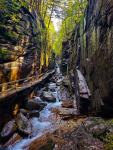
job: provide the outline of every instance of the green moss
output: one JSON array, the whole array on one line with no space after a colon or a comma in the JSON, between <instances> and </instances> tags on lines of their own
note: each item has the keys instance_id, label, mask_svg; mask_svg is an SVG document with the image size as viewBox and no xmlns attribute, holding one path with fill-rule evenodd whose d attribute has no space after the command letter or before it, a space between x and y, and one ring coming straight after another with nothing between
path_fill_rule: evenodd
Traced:
<instances>
[{"instance_id":1,"label":"green moss","mask_svg":"<svg viewBox=\"0 0 113 150\"><path fill-rule=\"evenodd\" d=\"M6 34L13 40L17 40L18 36L18 34L17 33L13 31L10 31Z\"/></svg>"},{"instance_id":2,"label":"green moss","mask_svg":"<svg viewBox=\"0 0 113 150\"><path fill-rule=\"evenodd\" d=\"M27 6L28 4L25 0L25 2L17 0L0 0L0 9L2 13L0 15L0 22L1 22L0 24L4 24L5 26L9 21L9 23L13 22L13 24L15 23L19 23L20 19L20 15L19 10L22 9L20 8L24 6L25 7L29 7Z\"/></svg>"},{"instance_id":3,"label":"green moss","mask_svg":"<svg viewBox=\"0 0 113 150\"><path fill-rule=\"evenodd\" d=\"M0 58L3 59L7 59L8 57L8 53L9 53L7 49L0 49Z\"/></svg>"},{"instance_id":4,"label":"green moss","mask_svg":"<svg viewBox=\"0 0 113 150\"><path fill-rule=\"evenodd\" d=\"M80 36L82 36L84 31L84 16L82 20L81 18L80 27Z\"/></svg>"},{"instance_id":5,"label":"green moss","mask_svg":"<svg viewBox=\"0 0 113 150\"><path fill-rule=\"evenodd\" d=\"M104 146L105 150L113 150L113 134L107 134L104 140L105 142Z\"/></svg>"},{"instance_id":6,"label":"green moss","mask_svg":"<svg viewBox=\"0 0 113 150\"><path fill-rule=\"evenodd\" d=\"M109 119L111 120L106 120L107 125L113 126L113 119Z\"/></svg>"},{"instance_id":7,"label":"green moss","mask_svg":"<svg viewBox=\"0 0 113 150\"><path fill-rule=\"evenodd\" d=\"M15 13L20 9L21 5L19 5L19 3L14 0L0 0L0 10L8 14L9 12L9 16L10 15L15 12Z\"/></svg>"},{"instance_id":8,"label":"green moss","mask_svg":"<svg viewBox=\"0 0 113 150\"><path fill-rule=\"evenodd\" d=\"M96 47L96 33L95 28L92 32L91 38L92 46L95 53Z\"/></svg>"},{"instance_id":9,"label":"green moss","mask_svg":"<svg viewBox=\"0 0 113 150\"><path fill-rule=\"evenodd\" d=\"M104 142L104 149L107 150L113 150L113 133L112 132L110 133L111 132L107 129L109 129L113 130L113 119L109 120L99 119L94 117L93 119L92 117L92 121L96 124L98 125L101 124L105 125L107 128L106 132L102 132L104 133L97 136L94 136L94 137L99 139L100 140Z\"/></svg>"},{"instance_id":10,"label":"green moss","mask_svg":"<svg viewBox=\"0 0 113 150\"><path fill-rule=\"evenodd\" d=\"M11 20L15 22L15 23L19 23L20 19L18 15L16 14L12 14L11 16Z\"/></svg>"},{"instance_id":11,"label":"green moss","mask_svg":"<svg viewBox=\"0 0 113 150\"><path fill-rule=\"evenodd\" d=\"M53 150L54 149L54 145L55 145L52 140L48 140L48 142L44 145L37 149L38 150Z\"/></svg>"},{"instance_id":12,"label":"green moss","mask_svg":"<svg viewBox=\"0 0 113 150\"><path fill-rule=\"evenodd\" d=\"M83 37L84 49L86 49L86 34L84 34Z\"/></svg>"}]
</instances>

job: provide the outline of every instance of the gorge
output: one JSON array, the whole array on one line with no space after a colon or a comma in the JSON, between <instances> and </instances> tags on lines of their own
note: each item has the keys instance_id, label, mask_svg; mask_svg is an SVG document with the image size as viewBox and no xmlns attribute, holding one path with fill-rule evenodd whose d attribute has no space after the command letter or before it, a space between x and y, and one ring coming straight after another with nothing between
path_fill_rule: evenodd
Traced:
<instances>
[{"instance_id":1,"label":"gorge","mask_svg":"<svg viewBox=\"0 0 113 150\"><path fill-rule=\"evenodd\" d=\"M113 37L113 0L72 0L68 1L64 0L60 1L56 0L1 0L0 3L0 150L84 150L113 150L113 83L112 75ZM56 27L58 31L54 31ZM56 21L58 24L54 25Z\"/></svg>"}]
</instances>

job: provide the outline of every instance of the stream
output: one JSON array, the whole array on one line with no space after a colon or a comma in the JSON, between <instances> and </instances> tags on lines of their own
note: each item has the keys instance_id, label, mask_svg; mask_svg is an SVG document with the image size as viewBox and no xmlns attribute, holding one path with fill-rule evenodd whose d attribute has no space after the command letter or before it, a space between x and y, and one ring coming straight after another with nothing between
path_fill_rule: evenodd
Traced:
<instances>
[{"instance_id":1,"label":"stream","mask_svg":"<svg viewBox=\"0 0 113 150\"><path fill-rule=\"evenodd\" d=\"M90 143L94 143L90 139L89 135L86 132L82 127L83 123L86 119L86 116L82 116L78 115L76 100L75 96L71 92L69 88L70 82L69 78L66 76L62 76L62 75L58 66L57 65L55 73L45 85L40 89L38 87L37 91L34 91L35 95L33 95L33 99L28 99L27 104L23 109L24 111L28 111L29 116L25 115L21 108L19 113L17 113L16 117L17 119L18 114L23 114L27 119L28 123L26 123L26 119L24 117L14 121L17 123L19 122L20 126L18 128L18 123L17 125L18 129L14 135L1 147L0 146L0 150L52 150L50 149L59 150L66 150L71 149L75 150L75 146L76 148L78 144L81 145L79 138L83 137L83 143L84 141L84 137L85 139L89 138ZM26 124L31 124L31 132L25 136L19 132L22 128L24 132L27 127L26 128ZM84 80L83 79L80 73L79 77L80 82L79 82L82 92L84 89L86 84L82 84ZM39 115L35 115L35 117L30 117L30 111L36 111L38 110ZM33 107L33 103L38 103L39 107ZM43 103L44 107L40 109L38 108L42 106ZM7 129L5 130L7 134ZM20 123L23 122L23 124ZM86 90L85 93L86 95ZM82 137L81 135L82 132ZM99 150L101 149L96 149ZM80 133L80 137L79 136Z\"/></svg>"},{"instance_id":2,"label":"stream","mask_svg":"<svg viewBox=\"0 0 113 150\"><path fill-rule=\"evenodd\" d=\"M55 116L55 115L52 111L51 112L52 108L57 108L61 106L62 102L61 101L60 102L61 98L60 86L59 86L55 83L51 83L53 82L49 83L48 82L48 87L49 89L52 93L56 99L56 102L52 103L46 102L47 105L46 106L40 113L39 119L38 117L33 117L31 120L33 131L31 136L30 134L30 137L25 138L18 141L14 144L13 145L9 145L8 150L25 150L28 149L24 147L28 146L31 143L36 139L40 138L43 135L49 132L51 132L57 128L57 125L59 125L60 119L57 119L59 118ZM59 68L55 69L58 71L57 74L57 76L60 72L60 69ZM41 98L36 96L35 99L39 99Z\"/></svg>"}]
</instances>

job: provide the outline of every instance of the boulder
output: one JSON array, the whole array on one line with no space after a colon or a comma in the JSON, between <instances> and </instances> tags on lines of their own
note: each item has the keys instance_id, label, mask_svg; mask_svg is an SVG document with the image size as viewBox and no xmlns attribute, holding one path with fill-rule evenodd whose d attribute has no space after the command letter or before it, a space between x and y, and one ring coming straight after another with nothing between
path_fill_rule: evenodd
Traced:
<instances>
[{"instance_id":1,"label":"boulder","mask_svg":"<svg viewBox=\"0 0 113 150\"><path fill-rule=\"evenodd\" d=\"M52 82L54 83L51 83L48 85L49 91L54 92L55 92L57 87L56 84L57 83Z\"/></svg>"},{"instance_id":2,"label":"boulder","mask_svg":"<svg viewBox=\"0 0 113 150\"><path fill-rule=\"evenodd\" d=\"M50 83L48 86L49 89L56 89L56 83Z\"/></svg>"},{"instance_id":3,"label":"boulder","mask_svg":"<svg viewBox=\"0 0 113 150\"><path fill-rule=\"evenodd\" d=\"M38 96L34 96L34 101L38 102L42 102L41 98Z\"/></svg>"},{"instance_id":4,"label":"boulder","mask_svg":"<svg viewBox=\"0 0 113 150\"><path fill-rule=\"evenodd\" d=\"M44 91L43 93L43 97L42 95L44 101L51 102L56 102L56 99L51 92L47 91Z\"/></svg>"},{"instance_id":5,"label":"boulder","mask_svg":"<svg viewBox=\"0 0 113 150\"><path fill-rule=\"evenodd\" d=\"M26 117L21 113L17 114L17 115L15 119L16 124L19 132L24 136L25 135L30 135L32 132L32 125L29 119L26 118L28 117Z\"/></svg>"},{"instance_id":6,"label":"boulder","mask_svg":"<svg viewBox=\"0 0 113 150\"><path fill-rule=\"evenodd\" d=\"M59 78L61 79L58 79L56 83L58 86L62 85L63 78Z\"/></svg>"},{"instance_id":7,"label":"boulder","mask_svg":"<svg viewBox=\"0 0 113 150\"><path fill-rule=\"evenodd\" d=\"M20 109L20 112L24 115L28 117L28 111L25 109Z\"/></svg>"},{"instance_id":8,"label":"boulder","mask_svg":"<svg viewBox=\"0 0 113 150\"><path fill-rule=\"evenodd\" d=\"M77 111L78 110L74 109L69 108L71 109L65 108L60 108L59 110L59 114L64 116L67 115L77 115Z\"/></svg>"},{"instance_id":9,"label":"boulder","mask_svg":"<svg viewBox=\"0 0 113 150\"><path fill-rule=\"evenodd\" d=\"M71 109L67 108L54 108L53 107L52 112L60 115L63 120L64 118L64 120L72 118L77 115L77 110L73 109L69 108Z\"/></svg>"},{"instance_id":10,"label":"boulder","mask_svg":"<svg viewBox=\"0 0 113 150\"><path fill-rule=\"evenodd\" d=\"M31 111L29 111L29 117L39 117L40 114L39 111L35 110Z\"/></svg>"},{"instance_id":11,"label":"boulder","mask_svg":"<svg viewBox=\"0 0 113 150\"><path fill-rule=\"evenodd\" d=\"M71 86L70 85L70 81L66 76L63 80L63 85L67 87Z\"/></svg>"},{"instance_id":12,"label":"boulder","mask_svg":"<svg viewBox=\"0 0 113 150\"><path fill-rule=\"evenodd\" d=\"M84 126L87 131L91 134L97 137L98 137L105 134L108 130L108 127L110 130L110 128L109 124L105 124L107 123L101 118L97 117L90 117L84 122Z\"/></svg>"},{"instance_id":13,"label":"boulder","mask_svg":"<svg viewBox=\"0 0 113 150\"><path fill-rule=\"evenodd\" d=\"M45 134L39 138L37 138L34 140L29 144L25 147L26 149L33 150L53 150L54 148L55 143L54 142L51 138L50 135L47 134L49 133Z\"/></svg>"},{"instance_id":14,"label":"boulder","mask_svg":"<svg viewBox=\"0 0 113 150\"><path fill-rule=\"evenodd\" d=\"M39 95L40 96L41 96L43 92L46 88L46 87L43 88L39 89L41 90L37 89L37 94L40 99ZM37 99L37 96L34 96L35 99Z\"/></svg>"},{"instance_id":15,"label":"boulder","mask_svg":"<svg viewBox=\"0 0 113 150\"><path fill-rule=\"evenodd\" d=\"M105 120L100 117L90 117L86 118L86 119L84 123L84 127L85 127L87 131L88 128L88 131L90 127L91 128L95 126L95 125L104 124L105 124Z\"/></svg>"},{"instance_id":16,"label":"boulder","mask_svg":"<svg viewBox=\"0 0 113 150\"><path fill-rule=\"evenodd\" d=\"M16 130L16 125L14 120L9 121L8 123L6 123L1 132L1 137L4 139L9 138L13 135Z\"/></svg>"},{"instance_id":17,"label":"boulder","mask_svg":"<svg viewBox=\"0 0 113 150\"><path fill-rule=\"evenodd\" d=\"M38 110L36 110L28 111L24 109L20 109L20 112L28 118L35 117L39 117L39 115L40 115Z\"/></svg>"},{"instance_id":18,"label":"boulder","mask_svg":"<svg viewBox=\"0 0 113 150\"><path fill-rule=\"evenodd\" d=\"M14 135L3 145L6 147L10 147L8 146L13 145L17 143L17 141L21 140L22 138L18 133L14 133Z\"/></svg>"},{"instance_id":19,"label":"boulder","mask_svg":"<svg viewBox=\"0 0 113 150\"><path fill-rule=\"evenodd\" d=\"M99 136L105 134L107 131L107 126L104 124L98 124L100 125L96 125L90 128L89 127L89 132L93 134L95 136Z\"/></svg>"},{"instance_id":20,"label":"boulder","mask_svg":"<svg viewBox=\"0 0 113 150\"><path fill-rule=\"evenodd\" d=\"M43 102L36 99L28 101L25 107L27 109L31 111L34 110L39 110L39 111L43 110L43 109L47 104Z\"/></svg>"},{"instance_id":21,"label":"boulder","mask_svg":"<svg viewBox=\"0 0 113 150\"><path fill-rule=\"evenodd\" d=\"M67 108L74 108L74 102L71 100L63 100L62 103L62 107Z\"/></svg>"},{"instance_id":22,"label":"boulder","mask_svg":"<svg viewBox=\"0 0 113 150\"><path fill-rule=\"evenodd\" d=\"M104 146L103 142L98 139L94 138L93 136L89 134L85 131L84 127L79 125L80 126L75 127L75 128L68 131L63 135L60 133L59 136L56 136L57 139L60 139L60 142L56 142L58 143L56 144L54 150L105 150L104 147ZM68 123L67 124L68 126Z\"/></svg>"}]
</instances>

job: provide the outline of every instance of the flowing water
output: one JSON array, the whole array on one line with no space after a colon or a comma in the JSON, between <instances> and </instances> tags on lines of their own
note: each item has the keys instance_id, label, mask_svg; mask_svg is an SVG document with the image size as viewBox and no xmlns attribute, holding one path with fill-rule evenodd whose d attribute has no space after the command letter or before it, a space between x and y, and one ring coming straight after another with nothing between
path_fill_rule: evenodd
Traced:
<instances>
[{"instance_id":1,"label":"flowing water","mask_svg":"<svg viewBox=\"0 0 113 150\"><path fill-rule=\"evenodd\" d=\"M55 114L53 114L51 110L53 109L51 108L56 108L61 106L61 100L60 102L61 97L60 90L60 86L57 86L56 83L49 83L48 86L50 90L53 89L54 89L54 92L51 93L56 97L56 102L54 103L47 103L47 105L40 113L39 119L38 117L36 117L32 118L31 121L33 128L33 132L31 136L30 134L30 137L20 140L15 144L14 145L10 145L8 149L11 150L26 150L26 148L25 147L31 143L36 139L40 138L43 135L49 132L50 132L56 128L57 124L59 124L59 120L57 118L56 120ZM39 99L39 97L35 97L35 98ZM58 68L58 72L59 74L59 70Z\"/></svg>"}]
</instances>

